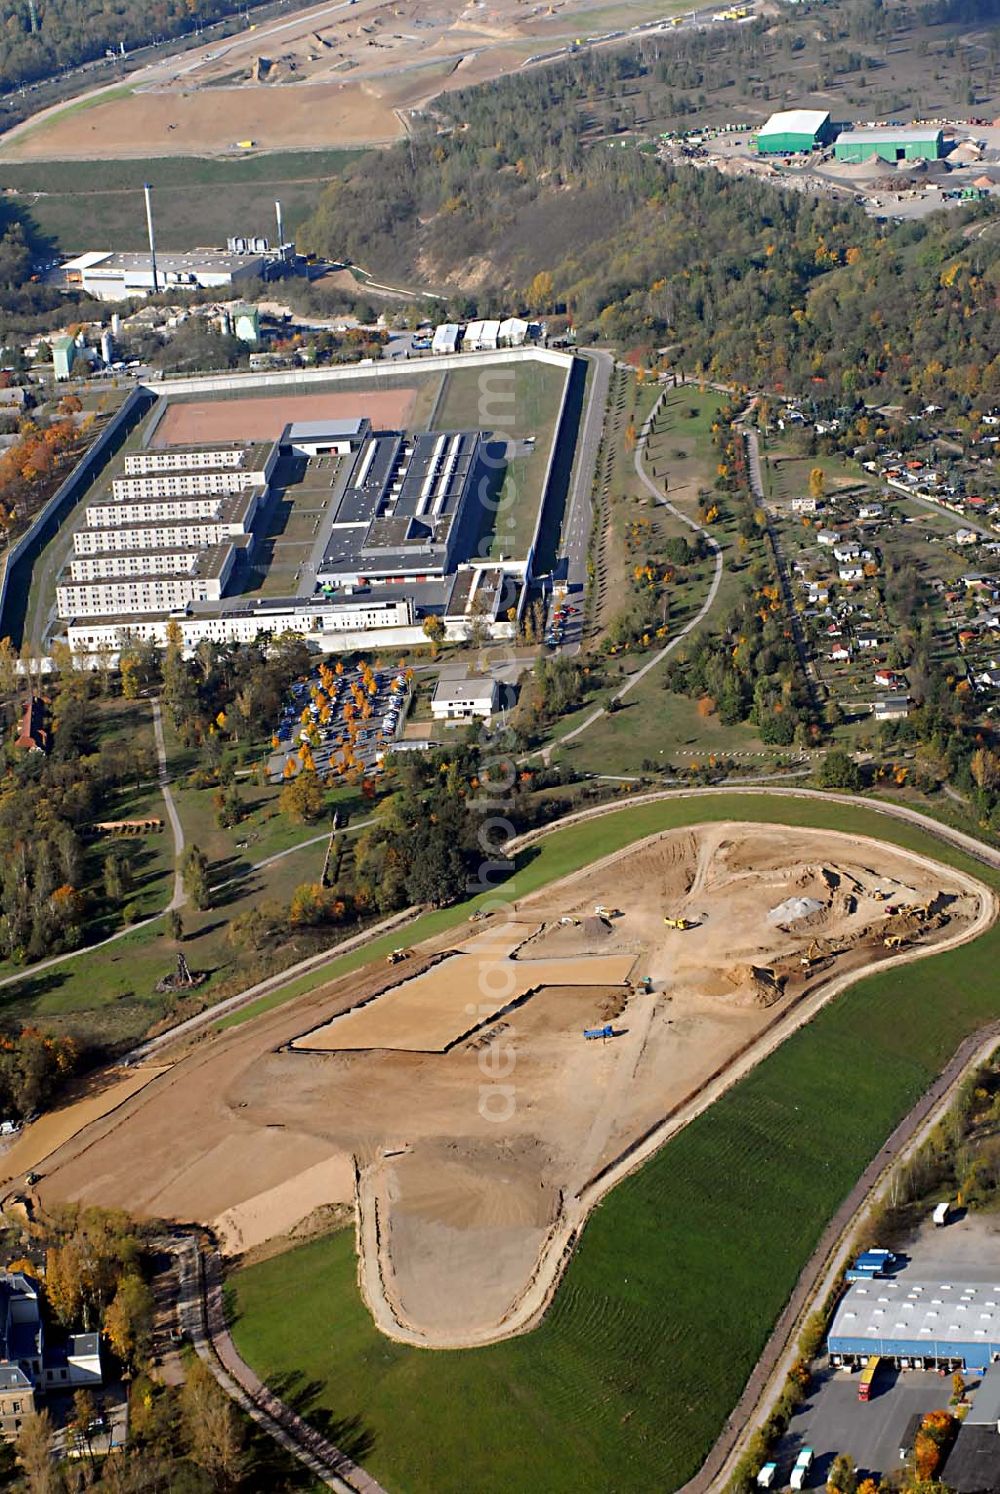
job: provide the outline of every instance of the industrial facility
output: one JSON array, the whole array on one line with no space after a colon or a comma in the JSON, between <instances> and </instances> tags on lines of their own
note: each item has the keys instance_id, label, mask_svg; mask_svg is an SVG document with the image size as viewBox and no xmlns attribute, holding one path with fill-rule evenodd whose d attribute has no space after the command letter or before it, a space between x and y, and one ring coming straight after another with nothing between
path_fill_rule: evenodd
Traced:
<instances>
[{"instance_id":1,"label":"industrial facility","mask_svg":"<svg viewBox=\"0 0 1000 1494\"><path fill-rule=\"evenodd\" d=\"M920 128L872 128L844 131L839 134L834 145L834 154L838 161L857 163L868 161L874 156L891 163L904 161L940 159L944 153L942 129Z\"/></svg>"},{"instance_id":2,"label":"industrial facility","mask_svg":"<svg viewBox=\"0 0 1000 1494\"><path fill-rule=\"evenodd\" d=\"M788 154L813 151L832 142L834 132L828 111L804 109L795 109L773 113L756 136L756 150L763 154Z\"/></svg>"},{"instance_id":3,"label":"industrial facility","mask_svg":"<svg viewBox=\"0 0 1000 1494\"><path fill-rule=\"evenodd\" d=\"M289 422L277 442L130 450L94 500L85 504L73 536L73 554L56 587L57 609L74 652L120 647L123 637L164 643L171 620L180 623L187 647L205 638L218 642L252 640L262 631L296 631L328 648L357 646L365 636L378 631L386 643L413 641L428 614L460 626L473 614L492 627L506 598L504 567L477 560L476 551L485 505L472 500L503 479L505 447L493 451L481 431L373 431L367 418ZM327 463L334 458L330 498L296 596L263 598L238 596L276 491L279 460ZM146 432L147 441L156 428L155 416Z\"/></svg>"},{"instance_id":4,"label":"industrial facility","mask_svg":"<svg viewBox=\"0 0 1000 1494\"><path fill-rule=\"evenodd\" d=\"M228 291L252 281L266 281L278 278L298 265L294 244L285 242L280 201L275 203L277 242L273 247L265 237L230 237L226 251L207 248L178 253L158 251L156 246L151 186L144 186L149 252L89 251L64 262L56 273L59 286L66 291L79 290L101 301L114 302L152 295L206 289ZM236 327L236 335L253 342L259 340L259 325Z\"/></svg>"},{"instance_id":5,"label":"industrial facility","mask_svg":"<svg viewBox=\"0 0 1000 1494\"><path fill-rule=\"evenodd\" d=\"M832 1365L862 1365L875 1355L902 1368L959 1370L981 1373L1000 1355L1000 1284L964 1283L959 1280L944 1282L911 1280L905 1272L897 1277L856 1280L848 1289L836 1311L827 1342Z\"/></svg>"},{"instance_id":6,"label":"industrial facility","mask_svg":"<svg viewBox=\"0 0 1000 1494\"><path fill-rule=\"evenodd\" d=\"M352 463L343 463L338 475L333 522L316 572L320 584L333 587L361 585L368 581L424 582L444 575L471 552L483 516L481 508L467 500L480 478L486 481L504 465L500 453L488 471L483 462L483 437L479 431L403 433L390 432L368 433L359 442ZM293 446L296 440L294 425L285 433Z\"/></svg>"}]
</instances>

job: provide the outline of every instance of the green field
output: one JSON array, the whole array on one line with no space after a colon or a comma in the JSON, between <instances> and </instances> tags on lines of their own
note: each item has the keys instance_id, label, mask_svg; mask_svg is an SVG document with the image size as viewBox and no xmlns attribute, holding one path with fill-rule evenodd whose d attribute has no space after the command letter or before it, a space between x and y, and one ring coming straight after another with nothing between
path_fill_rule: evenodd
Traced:
<instances>
[{"instance_id":1,"label":"green field","mask_svg":"<svg viewBox=\"0 0 1000 1494\"><path fill-rule=\"evenodd\" d=\"M511 365L454 370L446 374L435 418L435 428L445 430L467 427L491 430L508 439L534 437L536 442L530 453L513 458L506 466L493 525L481 542L479 554L491 557L524 557L533 537L547 464L555 432L554 428L566 379L565 370L533 359Z\"/></svg>"},{"instance_id":2,"label":"green field","mask_svg":"<svg viewBox=\"0 0 1000 1494\"><path fill-rule=\"evenodd\" d=\"M274 197L282 201L286 233L293 236L299 224L311 211L322 188L362 153L349 150L324 150L227 157L160 157L144 160L0 163L0 184L15 193L42 233L67 252L99 247L121 251L145 249L147 241L142 186L147 180L155 186L157 243L164 249L185 250L197 245L222 245L233 234L275 236Z\"/></svg>"},{"instance_id":3,"label":"green field","mask_svg":"<svg viewBox=\"0 0 1000 1494\"><path fill-rule=\"evenodd\" d=\"M508 1491L649 1490L675 1488L696 1470L731 1409L823 1226L901 1115L913 1105L968 1031L997 1016L1000 1006L994 971L1000 948L997 928L964 948L865 979L826 1009L608 1197L592 1216L547 1320L530 1335L475 1352L426 1352L393 1344L376 1333L358 1295L352 1232L342 1232L236 1274L231 1287L236 1344L259 1372L281 1384L310 1413L345 1428L345 1443L394 1494ZM827 805L736 794L636 808L551 835L517 876L518 896L655 829L733 817L863 831L961 867L996 885L1000 879L920 831L887 822L857 804Z\"/></svg>"}]
</instances>

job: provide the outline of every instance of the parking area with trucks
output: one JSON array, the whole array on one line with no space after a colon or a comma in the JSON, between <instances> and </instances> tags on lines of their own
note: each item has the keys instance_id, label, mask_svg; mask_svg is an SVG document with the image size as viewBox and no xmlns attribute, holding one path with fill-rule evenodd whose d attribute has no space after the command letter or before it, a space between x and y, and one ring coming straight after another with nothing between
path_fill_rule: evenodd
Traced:
<instances>
[{"instance_id":1,"label":"parking area with trucks","mask_svg":"<svg viewBox=\"0 0 1000 1494\"><path fill-rule=\"evenodd\" d=\"M832 1461L840 1452L854 1458L859 1480L871 1476L877 1479L904 1466L911 1455L916 1419L930 1411L948 1409L954 1388L948 1368L903 1368L889 1352L882 1352L866 1386L865 1373L873 1355L850 1368L835 1364L828 1354L814 1362L811 1393L793 1417L786 1435L770 1458L776 1468L765 1487L780 1489L795 1487L792 1477L800 1450L809 1446L815 1454L803 1488L824 1489ZM856 1260L847 1275L855 1286L862 1281L876 1303L881 1292L887 1299L887 1332L892 1332L906 1309L898 1305L913 1294L921 1299L921 1307L933 1312L935 1298L940 1298L939 1318L946 1329L947 1320L964 1312L980 1322L980 1313L991 1311L994 1284L1000 1291L1000 1221L992 1215L932 1202L915 1237L901 1243L887 1259L885 1273L864 1280L864 1264L879 1253L871 1250ZM961 1372L973 1399L981 1377L979 1370L966 1369ZM949 1352L942 1336L939 1353ZM923 1331L915 1326L904 1333Z\"/></svg>"}]
</instances>

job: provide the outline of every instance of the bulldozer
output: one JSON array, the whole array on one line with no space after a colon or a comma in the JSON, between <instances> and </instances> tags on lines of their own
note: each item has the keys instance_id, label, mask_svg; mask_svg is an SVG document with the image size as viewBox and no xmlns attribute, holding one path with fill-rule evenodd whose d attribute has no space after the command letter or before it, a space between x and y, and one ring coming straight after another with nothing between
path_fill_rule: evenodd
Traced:
<instances>
[{"instance_id":1,"label":"bulldozer","mask_svg":"<svg viewBox=\"0 0 1000 1494\"><path fill-rule=\"evenodd\" d=\"M690 919L679 917L664 916L664 923L667 927L683 931L689 930L697 926L696 921Z\"/></svg>"},{"instance_id":2,"label":"bulldozer","mask_svg":"<svg viewBox=\"0 0 1000 1494\"><path fill-rule=\"evenodd\" d=\"M412 951L408 949L400 948L392 951L387 957L387 964L393 966L410 958Z\"/></svg>"}]
</instances>

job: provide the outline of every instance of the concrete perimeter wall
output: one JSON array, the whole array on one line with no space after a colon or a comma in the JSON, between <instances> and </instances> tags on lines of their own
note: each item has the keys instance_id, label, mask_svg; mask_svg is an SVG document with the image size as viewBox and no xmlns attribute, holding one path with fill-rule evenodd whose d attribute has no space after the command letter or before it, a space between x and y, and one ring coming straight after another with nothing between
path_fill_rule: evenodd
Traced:
<instances>
[{"instance_id":1,"label":"concrete perimeter wall","mask_svg":"<svg viewBox=\"0 0 1000 1494\"><path fill-rule=\"evenodd\" d=\"M113 453L120 438L126 434L133 417L141 408L148 409L153 391L141 385L131 392L117 413L112 417L85 454L39 512L29 527L8 552L0 586L0 638L10 637L17 642L12 633L8 613L12 578L19 564L23 563L32 545L43 546L51 536L46 533L50 528L53 535L69 509L75 504L91 484L100 468ZM20 619L13 630L20 633Z\"/></svg>"}]
</instances>

